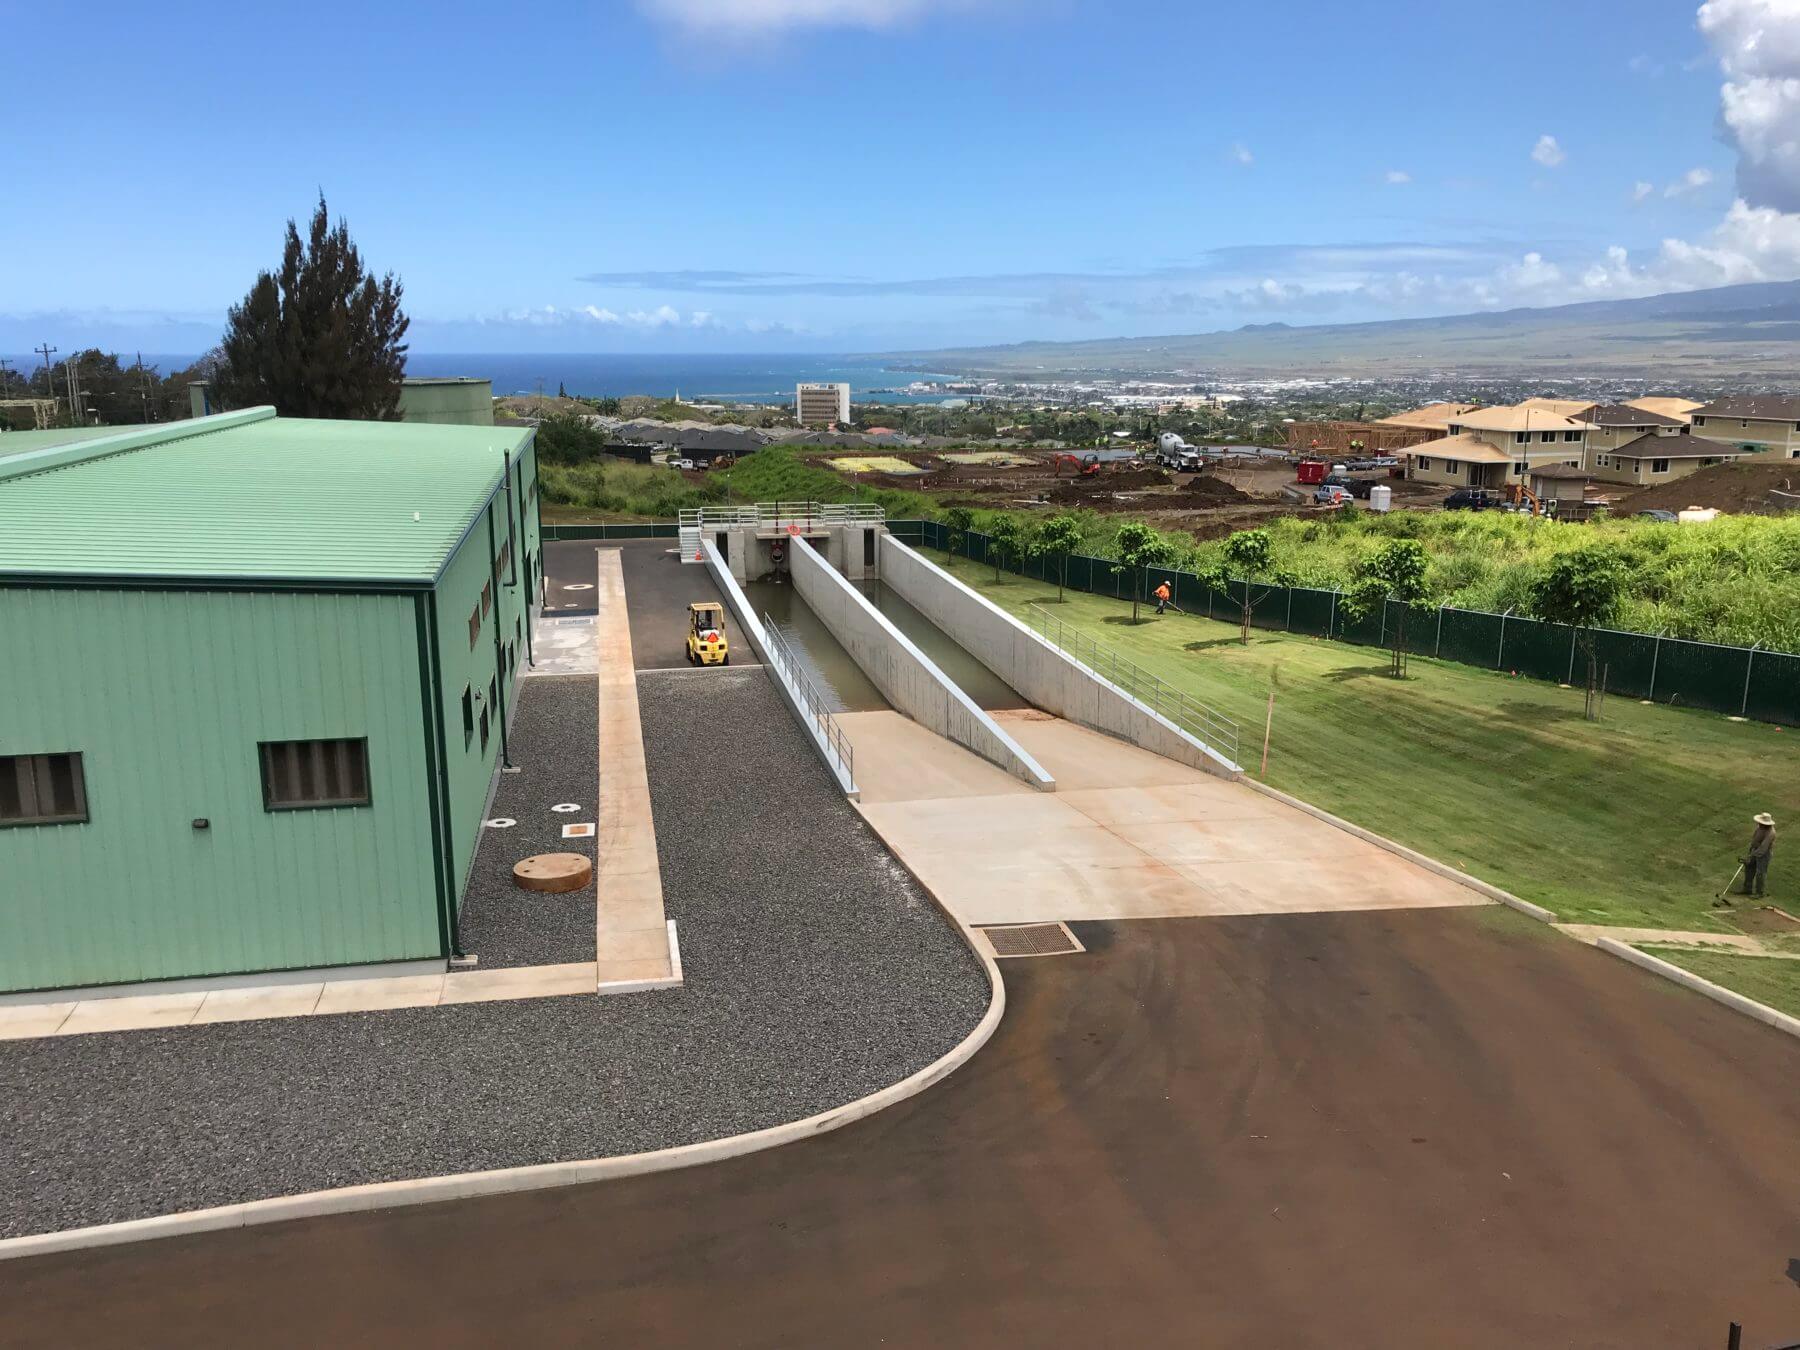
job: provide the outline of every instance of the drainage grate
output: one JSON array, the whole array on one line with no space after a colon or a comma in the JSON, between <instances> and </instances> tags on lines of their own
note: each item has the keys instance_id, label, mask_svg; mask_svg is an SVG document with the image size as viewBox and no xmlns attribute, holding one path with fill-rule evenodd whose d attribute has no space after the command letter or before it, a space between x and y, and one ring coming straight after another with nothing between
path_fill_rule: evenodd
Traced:
<instances>
[{"instance_id":1,"label":"drainage grate","mask_svg":"<svg viewBox=\"0 0 1800 1350\"><path fill-rule=\"evenodd\" d=\"M1085 950L1066 925L1060 922L1050 922L998 927L985 927L980 930L996 958L1048 956L1079 953Z\"/></svg>"}]
</instances>

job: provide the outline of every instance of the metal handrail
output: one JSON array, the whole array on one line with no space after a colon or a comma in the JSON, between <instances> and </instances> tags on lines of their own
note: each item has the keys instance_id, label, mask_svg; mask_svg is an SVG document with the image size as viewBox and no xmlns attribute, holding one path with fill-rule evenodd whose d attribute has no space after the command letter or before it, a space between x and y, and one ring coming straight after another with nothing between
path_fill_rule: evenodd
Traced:
<instances>
[{"instance_id":1,"label":"metal handrail","mask_svg":"<svg viewBox=\"0 0 1800 1350\"><path fill-rule=\"evenodd\" d=\"M1202 742L1237 761L1239 738L1236 720L1199 701L1035 604L1026 606L1028 618L1041 637L1053 647L1079 661Z\"/></svg>"},{"instance_id":2,"label":"metal handrail","mask_svg":"<svg viewBox=\"0 0 1800 1350\"><path fill-rule=\"evenodd\" d=\"M880 524L886 521L885 507L870 503L823 503L807 501L784 501L737 505L724 505L680 509L677 522L683 529L698 529L738 527L779 528L792 524L807 526L819 524L864 523Z\"/></svg>"},{"instance_id":3,"label":"metal handrail","mask_svg":"<svg viewBox=\"0 0 1800 1350\"><path fill-rule=\"evenodd\" d=\"M804 714L818 729L829 755L835 756L850 784L855 783L853 746L827 705L826 701L804 666L800 663L787 639L766 612L763 617L765 650L769 663L794 695Z\"/></svg>"}]
</instances>

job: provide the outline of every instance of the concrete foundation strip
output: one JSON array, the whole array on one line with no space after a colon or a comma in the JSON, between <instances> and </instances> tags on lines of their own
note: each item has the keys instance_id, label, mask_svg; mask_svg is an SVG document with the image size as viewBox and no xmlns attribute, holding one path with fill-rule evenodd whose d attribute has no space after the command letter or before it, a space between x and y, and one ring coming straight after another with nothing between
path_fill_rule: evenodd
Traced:
<instances>
[{"instance_id":1,"label":"concrete foundation strip","mask_svg":"<svg viewBox=\"0 0 1800 1350\"><path fill-rule=\"evenodd\" d=\"M597 1182L712 1163L792 1143L843 1127L920 1093L960 1067L990 1039L1005 1010L1005 989L997 964L964 926L926 889L988 973L991 1003L977 1025L948 1053L908 1077L874 1093L807 1118L740 1135L644 1153L363 1185L246 1202L200 1210L0 1240L0 1261L330 1215L373 1211ZM668 924L674 985L682 976L672 920ZM645 987L664 987L660 982L645 982Z\"/></svg>"}]
</instances>

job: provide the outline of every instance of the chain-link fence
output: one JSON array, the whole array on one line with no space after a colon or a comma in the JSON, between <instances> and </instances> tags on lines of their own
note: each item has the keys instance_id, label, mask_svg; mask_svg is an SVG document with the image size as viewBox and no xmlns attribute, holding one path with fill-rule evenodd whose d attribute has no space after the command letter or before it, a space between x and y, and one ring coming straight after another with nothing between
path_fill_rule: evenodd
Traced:
<instances>
[{"instance_id":1,"label":"chain-link fence","mask_svg":"<svg viewBox=\"0 0 1800 1350\"><path fill-rule=\"evenodd\" d=\"M1800 655L1599 628L1593 632L1595 658L1609 693L1789 725L1800 725ZM1410 653L1562 683L1585 683L1587 664L1578 630L1510 613L1497 614L1446 607L1412 611L1406 618L1406 647ZM1140 600L1149 601L1158 584L1169 583L1174 604L1187 613L1239 622L1246 590L1252 603L1251 626L1373 646L1390 646L1403 614L1397 602L1355 620L1343 611L1340 591L1231 582L1223 592L1187 572L1150 567L1141 579ZM1004 569L1052 584L1060 579L1069 590L1130 599L1136 579L1107 560L1073 553L1065 559L1046 555L1001 561ZM950 532L938 521L893 521L888 528L902 541L945 550ZM966 531L957 554L993 565L993 540L983 532Z\"/></svg>"}]
</instances>

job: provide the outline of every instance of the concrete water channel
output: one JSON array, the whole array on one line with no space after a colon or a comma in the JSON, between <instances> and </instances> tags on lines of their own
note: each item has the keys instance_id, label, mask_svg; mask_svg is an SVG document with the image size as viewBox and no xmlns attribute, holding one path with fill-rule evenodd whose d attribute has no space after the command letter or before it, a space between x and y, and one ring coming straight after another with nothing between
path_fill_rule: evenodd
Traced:
<instances>
[{"instance_id":1,"label":"concrete water channel","mask_svg":"<svg viewBox=\"0 0 1800 1350\"><path fill-rule=\"evenodd\" d=\"M743 589L752 606L789 640L823 691L837 702L834 712L884 711L892 707L873 682L784 578L749 582ZM863 595L985 712L1029 707L1022 696L885 583L871 577L854 583Z\"/></svg>"}]
</instances>

